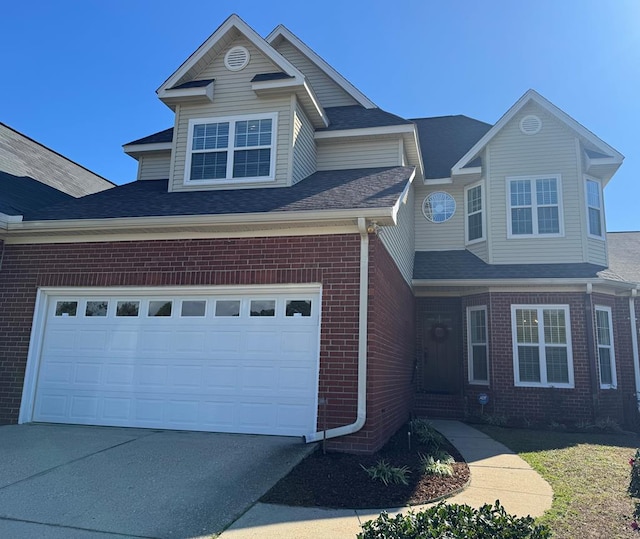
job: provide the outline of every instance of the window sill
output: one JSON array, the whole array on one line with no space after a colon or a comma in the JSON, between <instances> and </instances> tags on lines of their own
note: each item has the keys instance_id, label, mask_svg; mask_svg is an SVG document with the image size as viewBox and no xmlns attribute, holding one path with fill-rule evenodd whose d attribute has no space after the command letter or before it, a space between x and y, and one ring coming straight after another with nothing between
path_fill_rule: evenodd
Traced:
<instances>
[{"instance_id":1,"label":"window sill","mask_svg":"<svg viewBox=\"0 0 640 539\"><path fill-rule=\"evenodd\" d=\"M275 177L256 177L252 178L230 178L218 179L196 180L189 180L185 179L183 183L186 186L213 185L232 185L252 183L266 183L275 181Z\"/></svg>"},{"instance_id":2,"label":"window sill","mask_svg":"<svg viewBox=\"0 0 640 539\"><path fill-rule=\"evenodd\" d=\"M515 382L514 387L536 388L549 389L573 389L575 388L574 384L563 384L559 383L549 384L545 383L521 382Z\"/></svg>"}]
</instances>

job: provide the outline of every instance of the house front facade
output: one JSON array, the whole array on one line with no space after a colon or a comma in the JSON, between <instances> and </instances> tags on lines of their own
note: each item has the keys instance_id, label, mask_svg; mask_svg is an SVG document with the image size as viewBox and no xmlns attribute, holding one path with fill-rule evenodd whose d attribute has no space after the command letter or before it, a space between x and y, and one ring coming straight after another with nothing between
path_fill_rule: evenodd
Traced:
<instances>
[{"instance_id":1,"label":"house front facade","mask_svg":"<svg viewBox=\"0 0 640 539\"><path fill-rule=\"evenodd\" d=\"M126 144L123 150L138 161L138 180L100 193L31 210L0 229L4 252L0 276L0 351L13 376L0 375L0 422L51 422L303 436L308 442L326 438L331 448L354 452L375 452L411 414L458 418L481 411L527 420L594 421L602 416L629 423L634 416L639 384L635 311L636 282L609 261L602 190L622 162L623 156L531 89L493 126L463 116L405 119L381 110L282 25L264 39L234 14L159 87L157 95L176 114L173 127Z\"/></svg>"}]
</instances>

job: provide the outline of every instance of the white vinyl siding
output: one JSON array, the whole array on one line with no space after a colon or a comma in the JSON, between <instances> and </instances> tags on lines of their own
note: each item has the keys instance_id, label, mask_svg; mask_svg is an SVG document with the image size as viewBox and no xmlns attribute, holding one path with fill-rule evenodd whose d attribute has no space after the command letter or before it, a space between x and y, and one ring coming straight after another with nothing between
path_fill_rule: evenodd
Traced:
<instances>
[{"instance_id":1,"label":"white vinyl siding","mask_svg":"<svg viewBox=\"0 0 640 539\"><path fill-rule=\"evenodd\" d=\"M168 179L170 174L170 167L171 155L170 151L165 153L155 153L147 155L141 155L138 162L138 180L151 180Z\"/></svg>"},{"instance_id":2,"label":"white vinyl siding","mask_svg":"<svg viewBox=\"0 0 640 539\"><path fill-rule=\"evenodd\" d=\"M617 381L612 320L612 312L610 307L602 306L595 306L595 324L600 386L603 389L615 389L617 386Z\"/></svg>"},{"instance_id":3,"label":"white vinyl siding","mask_svg":"<svg viewBox=\"0 0 640 539\"><path fill-rule=\"evenodd\" d=\"M305 75L323 107L331 107L353 105L358 104L355 100L311 61L300 51L284 38L275 48L283 56Z\"/></svg>"},{"instance_id":4,"label":"white vinyl siding","mask_svg":"<svg viewBox=\"0 0 640 539\"><path fill-rule=\"evenodd\" d=\"M575 134L565 125L537 105L528 104L501 130L489 144L485 161L488 165L486 184L490 205L487 210L490 215L488 233L491 249L489 261L493 264L583 262L585 257L583 246L585 238L583 179L579 171ZM561 178L559 196L562 202L562 213L563 235L554 237L509 237L509 195L507 178L516 176L527 177L544 177L557 176ZM542 119L542 127L539 133L532 135L522 134L519 127L520 119L529 114L534 114Z\"/></svg>"},{"instance_id":5,"label":"white vinyl siding","mask_svg":"<svg viewBox=\"0 0 640 539\"><path fill-rule=\"evenodd\" d=\"M410 284L413 274L414 248L414 219L413 215L414 199L414 188L412 184L407 195L406 202L401 203L397 216L398 222L396 226L385 226L380 228L379 233L379 237L398 267L406 282Z\"/></svg>"},{"instance_id":6,"label":"white vinyl siding","mask_svg":"<svg viewBox=\"0 0 640 539\"><path fill-rule=\"evenodd\" d=\"M401 166L401 157L399 149L399 138L390 138L363 140L317 140L317 170L335 170L380 167Z\"/></svg>"},{"instance_id":7,"label":"white vinyl siding","mask_svg":"<svg viewBox=\"0 0 640 539\"><path fill-rule=\"evenodd\" d=\"M465 249L465 222L464 199L464 189L462 185L451 184L432 186L416 184L416 196L414 207L416 250L460 250ZM425 218L422 211L422 204L426 196L434 191L443 191L450 194L456 202L456 211L450 219L441 223L432 223Z\"/></svg>"},{"instance_id":8,"label":"white vinyl siding","mask_svg":"<svg viewBox=\"0 0 640 539\"><path fill-rule=\"evenodd\" d=\"M467 308L467 339L468 361L468 375L470 383L487 385L489 382L488 351L487 310L486 306L475 306Z\"/></svg>"},{"instance_id":9,"label":"white vinyl siding","mask_svg":"<svg viewBox=\"0 0 640 539\"><path fill-rule=\"evenodd\" d=\"M314 138L314 130L311 123L297 103L294 112L294 121L292 142L293 146L292 183L293 185L316 171L317 153Z\"/></svg>"},{"instance_id":10,"label":"white vinyl siding","mask_svg":"<svg viewBox=\"0 0 640 539\"><path fill-rule=\"evenodd\" d=\"M486 227L485 218L485 199L483 182L479 182L465 188L464 194L465 204L465 225L466 243L470 244L486 240L485 231Z\"/></svg>"},{"instance_id":11,"label":"white vinyl siding","mask_svg":"<svg viewBox=\"0 0 640 539\"><path fill-rule=\"evenodd\" d=\"M603 196L600 182L592 178L585 177L585 192L587 227L589 238L604 239L605 231L603 211Z\"/></svg>"},{"instance_id":12,"label":"white vinyl siding","mask_svg":"<svg viewBox=\"0 0 640 539\"><path fill-rule=\"evenodd\" d=\"M556 387L573 388L574 384L569 309L568 305L511 305L514 370L514 382L516 386L531 387Z\"/></svg>"},{"instance_id":13,"label":"white vinyl siding","mask_svg":"<svg viewBox=\"0 0 640 539\"><path fill-rule=\"evenodd\" d=\"M228 189L231 183L207 185L194 183L185 185L185 161L187 150L189 131L189 121L207 118L277 114L278 119L275 133L277 142L275 150L275 180L268 183L258 181L254 182L242 183L242 188L259 187L278 187L287 185L289 181L288 172L289 149L291 145L292 128L290 124L292 101L290 96L259 98L251 88L251 79L257 74L281 71L245 38L237 38L228 47L239 45L246 47L249 51L251 58L249 64L243 70L235 72L227 70L224 64L224 53L217 56L196 78L201 79L214 79L214 101L195 104L184 104L176 107L175 132L175 154L170 189L176 191L185 190Z\"/></svg>"}]
</instances>

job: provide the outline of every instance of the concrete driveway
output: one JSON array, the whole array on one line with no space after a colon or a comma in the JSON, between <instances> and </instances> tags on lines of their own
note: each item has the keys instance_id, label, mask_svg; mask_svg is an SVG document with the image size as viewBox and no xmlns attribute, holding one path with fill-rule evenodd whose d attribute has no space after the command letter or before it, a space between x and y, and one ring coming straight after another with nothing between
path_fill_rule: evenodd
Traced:
<instances>
[{"instance_id":1,"label":"concrete driveway","mask_svg":"<svg viewBox=\"0 0 640 539\"><path fill-rule=\"evenodd\" d=\"M314 448L295 438L211 433L56 425L13 425L0 427L0 537L23 538L39 537L56 539L133 537L156 538L183 538L208 537L221 531L242 514L265 492Z\"/></svg>"}]
</instances>

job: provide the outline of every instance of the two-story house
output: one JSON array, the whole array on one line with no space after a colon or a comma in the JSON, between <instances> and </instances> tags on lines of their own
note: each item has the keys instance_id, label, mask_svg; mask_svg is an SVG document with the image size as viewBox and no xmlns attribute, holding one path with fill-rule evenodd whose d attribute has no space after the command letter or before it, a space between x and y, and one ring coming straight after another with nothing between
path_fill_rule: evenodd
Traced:
<instances>
[{"instance_id":1,"label":"two-story house","mask_svg":"<svg viewBox=\"0 0 640 539\"><path fill-rule=\"evenodd\" d=\"M412 414L459 417L479 411L483 397L486 411L518 419L579 421L608 416L622 422L636 409L635 394L640 384L635 313L636 283L609 269L602 190L624 158L615 150L531 89L493 126L463 116L405 119L380 109L287 29L279 25L265 40L233 14L157 90L158 98L176 113L173 127L126 144L123 150L138 161L138 180L101 193L27 212L1 234L5 242L1 279L0 331L7 363L19 366L20 376L0 380L0 421L35 421L302 436L309 442L327 437L330 447L353 452L375 451Z\"/></svg>"}]
</instances>

